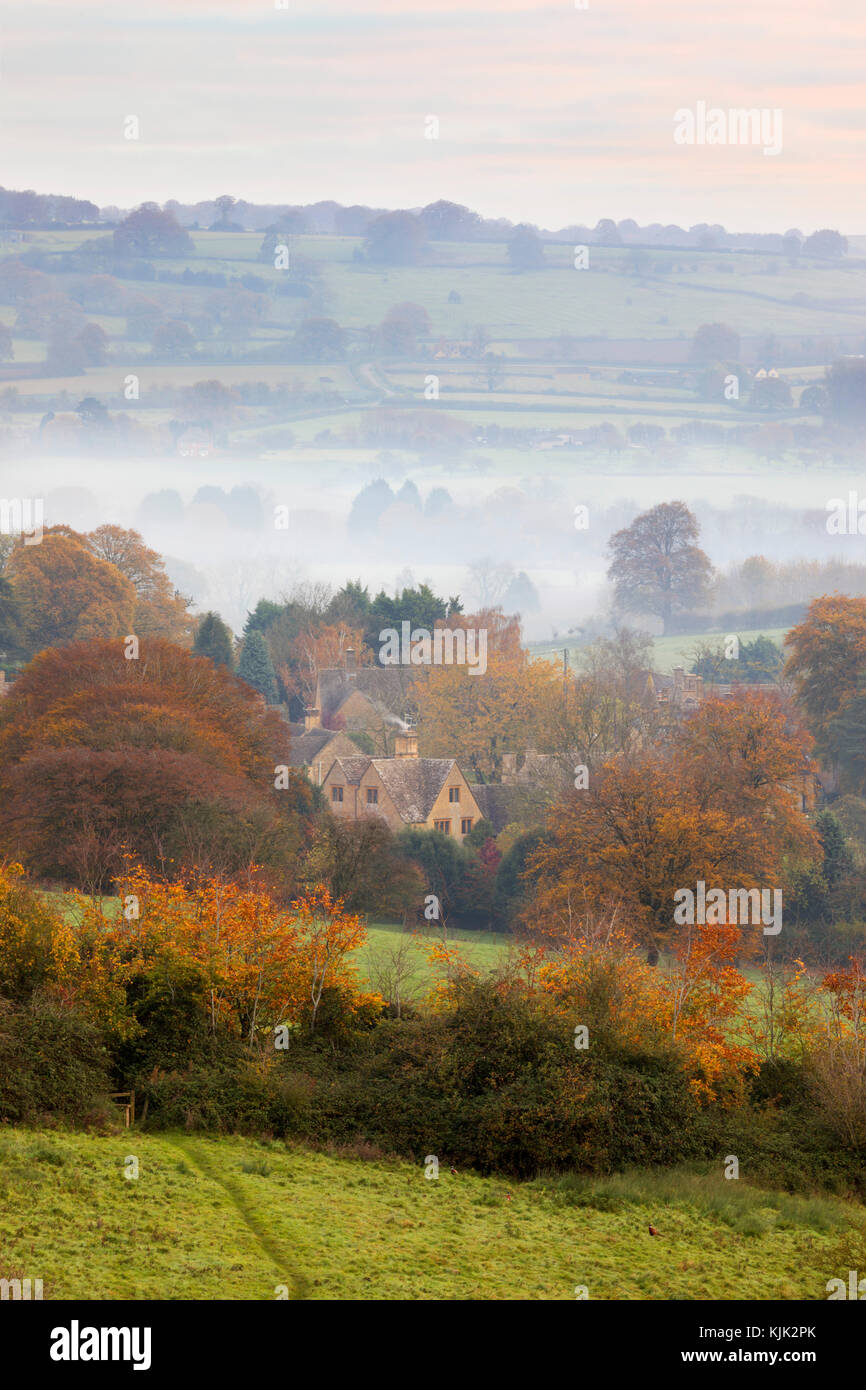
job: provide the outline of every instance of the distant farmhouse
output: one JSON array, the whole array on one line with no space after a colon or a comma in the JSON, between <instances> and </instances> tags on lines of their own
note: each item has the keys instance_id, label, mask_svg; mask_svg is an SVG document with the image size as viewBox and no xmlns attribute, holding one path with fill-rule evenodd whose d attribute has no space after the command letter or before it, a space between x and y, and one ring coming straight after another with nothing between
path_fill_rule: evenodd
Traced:
<instances>
[{"instance_id":1,"label":"distant farmhouse","mask_svg":"<svg viewBox=\"0 0 866 1390\"><path fill-rule=\"evenodd\" d=\"M462 841L481 817L481 811L468 781L454 759L418 757L416 732L408 729L395 737L395 756L383 758L365 756L335 757L322 784L328 808L337 816L354 820L371 815L381 816L394 832L406 828L424 828L438 831Z\"/></svg>"}]
</instances>

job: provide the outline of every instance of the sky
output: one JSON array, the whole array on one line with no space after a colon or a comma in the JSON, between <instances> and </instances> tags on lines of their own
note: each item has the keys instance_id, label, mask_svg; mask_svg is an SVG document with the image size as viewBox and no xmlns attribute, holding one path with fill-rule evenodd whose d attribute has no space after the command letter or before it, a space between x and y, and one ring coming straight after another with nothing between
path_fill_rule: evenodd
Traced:
<instances>
[{"instance_id":1,"label":"sky","mask_svg":"<svg viewBox=\"0 0 866 1390\"><path fill-rule=\"evenodd\" d=\"M0 13L0 119L3 186L83 197L127 208L146 200L192 202L226 193L255 202L304 204L322 199L392 208L421 206L443 196L487 215L554 228L606 218L681 224L721 223L733 231L837 230L866 233L866 107L862 101L866 20L864 0L587 0L449 0L287 0L183 0L5 0ZM710 109L751 108L781 113L782 152L766 155L760 144L677 144L675 114L701 104ZM138 119L139 139L124 138L130 115Z\"/></svg>"}]
</instances>

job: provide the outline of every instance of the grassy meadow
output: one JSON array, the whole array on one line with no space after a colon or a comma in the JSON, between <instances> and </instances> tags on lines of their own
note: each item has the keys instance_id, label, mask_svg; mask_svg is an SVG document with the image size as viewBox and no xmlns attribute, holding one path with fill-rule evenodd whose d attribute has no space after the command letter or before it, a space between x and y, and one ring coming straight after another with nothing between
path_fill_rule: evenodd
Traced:
<instances>
[{"instance_id":1,"label":"grassy meadow","mask_svg":"<svg viewBox=\"0 0 866 1390\"><path fill-rule=\"evenodd\" d=\"M0 1277L42 1278L45 1299L117 1299L572 1300L581 1285L589 1298L605 1300L823 1299L828 1278L842 1275L866 1254L862 1210L835 1198L796 1198L725 1180L719 1170L627 1173L610 1179L542 1178L523 1184L451 1171L443 1155L437 1180L426 1180L423 1167L369 1155L310 1151L275 1142L138 1132L85 1134L4 1128L0 1136Z\"/></svg>"},{"instance_id":2,"label":"grassy meadow","mask_svg":"<svg viewBox=\"0 0 866 1390\"><path fill-rule=\"evenodd\" d=\"M720 629L700 633L660 636L653 638L651 662L652 669L663 674L670 674L678 665L689 671L695 659L698 648L707 643L714 646L720 645L727 632ZM567 642L553 640L527 644L534 660L547 659L561 664L563 650ZM736 634L741 643L751 642L759 636L766 636L781 649L788 628L737 629ZM572 645L568 647L570 663L573 669L579 669L581 664L581 647Z\"/></svg>"}]
</instances>

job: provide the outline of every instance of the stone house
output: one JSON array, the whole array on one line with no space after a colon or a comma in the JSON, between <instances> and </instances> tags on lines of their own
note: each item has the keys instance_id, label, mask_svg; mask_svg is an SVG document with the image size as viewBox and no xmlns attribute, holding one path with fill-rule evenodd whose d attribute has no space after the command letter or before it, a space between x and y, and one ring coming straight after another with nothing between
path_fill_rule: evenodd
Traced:
<instances>
[{"instance_id":1,"label":"stone house","mask_svg":"<svg viewBox=\"0 0 866 1390\"><path fill-rule=\"evenodd\" d=\"M319 723L319 709L312 708L305 710L304 724L290 724L291 743L289 761L291 765L305 770L310 780L317 786L321 786L332 764L337 757L353 757L359 754L359 747L344 730L325 729Z\"/></svg>"},{"instance_id":2,"label":"stone house","mask_svg":"<svg viewBox=\"0 0 866 1390\"><path fill-rule=\"evenodd\" d=\"M461 842L482 814L469 783L454 758L419 758L417 748L417 735L410 729L396 736L395 756L386 758L359 756L334 758L322 784L326 803L334 815L355 820L368 815L381 816L393 831L411 828L437 829Z\"/></svg>"}]
</instances>

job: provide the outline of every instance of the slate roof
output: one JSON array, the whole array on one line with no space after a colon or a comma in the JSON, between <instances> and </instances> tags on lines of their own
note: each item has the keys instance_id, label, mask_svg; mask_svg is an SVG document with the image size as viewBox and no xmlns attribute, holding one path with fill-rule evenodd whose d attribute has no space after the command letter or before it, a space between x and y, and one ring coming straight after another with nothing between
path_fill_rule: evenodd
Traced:
<instances>
[{"instance_id":1,"label":"slate roof","mask_svg":"<svg viewBox=\"0 0 866 1390\"><path fill-rule=\"evenodd\" d=\"M311 764L319 753L331 740L337 736L337 731L320 728L315 728L291 739L290 756L290 765L299 767Z\"/></svg>"}]
</instances>

